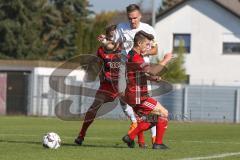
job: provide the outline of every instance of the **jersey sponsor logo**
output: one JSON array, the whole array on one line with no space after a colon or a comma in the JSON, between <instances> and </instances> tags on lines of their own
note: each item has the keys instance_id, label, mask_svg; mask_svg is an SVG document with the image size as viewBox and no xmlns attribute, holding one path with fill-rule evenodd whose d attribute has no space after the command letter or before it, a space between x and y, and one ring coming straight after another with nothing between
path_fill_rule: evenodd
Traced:
<instances>
[{"instance_id":1,"label":"jersey sponsor logo","mask_svg":"<svg viewBox=\"0 0 240 160\"><path fill-rule=\"evenodd\" d=\"M108 62L108 63L111 69L112 68L120 68L121 62Z\"/></svg>"}]
</instances>

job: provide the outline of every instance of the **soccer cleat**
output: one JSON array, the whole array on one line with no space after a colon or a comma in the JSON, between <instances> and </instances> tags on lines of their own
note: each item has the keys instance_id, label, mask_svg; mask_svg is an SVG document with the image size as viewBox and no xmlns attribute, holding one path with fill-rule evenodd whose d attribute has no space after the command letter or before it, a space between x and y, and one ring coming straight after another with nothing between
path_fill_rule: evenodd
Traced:
<instances>
[{"instance_id":1,"label":"soccer cleat","mask_svg":"<svg viewBox=\"0 0 240 160\"><path fill-rule=\"evenodd\" d=\"M125 135L122 139L122 141L126 143L127 144L129 148L134 148L135 147L135 143L133 139L132 141L128 135Z\"/></svg>"},{"instance_id":2,"label":"soccer cleat","mask_svg":"<svg viewBox=\"0 0 240 160\"><path fill-rule=\"evenodd\" d=\"M82 144L84 140L85 139L79 136L75 139L75 141L74 142L78 145L82 145Z\"/></svg>"},{"instance_id":3,"label":"soccer cleat","mask_svg":"<svg viewBox=\"0 0 240 160\"><path fill-rule=\"evenodd\" d=\"M137 129L137 122L132 122L134 123L131 123L128 133L129 135L136 127Z\"/></svg>"},{"instance_id":4,"label":"soccer cleat","mask_svg":"<svg viewBox=\"0 0 240 160\"><path fill-rule=\"evenodd\" d=\"M163 149L161 150L169 149L169 147L168 147L164 144L158 144L154 143L152 149Z\"/></svg>"},{"instance_id":5,"label":"soccer cleat","mask_svg":"<svg viewBox=\"0 0 240 160\"><path fill-rule=\"evenodd\" d=\"M144 143L139 143L139 148L146 149L148 146Z\"/></svg>"}]
</instances>

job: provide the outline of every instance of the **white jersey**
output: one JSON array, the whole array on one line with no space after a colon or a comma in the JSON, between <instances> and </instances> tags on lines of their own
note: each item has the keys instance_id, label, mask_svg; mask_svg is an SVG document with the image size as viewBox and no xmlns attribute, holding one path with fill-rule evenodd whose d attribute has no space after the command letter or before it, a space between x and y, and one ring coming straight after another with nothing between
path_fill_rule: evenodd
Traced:
<instances>
[{"instance_id":1,"label":"white jersey","mask_svg":"<svg viewBox=\"0 0 240 160\"><path fill-rule=\"evenodd\" d=\"M123 43L123 45L122 54L123 54L127 55L129 51L133 48L134 42L134 38L136 33L142 30L143 31L154 36L154 40L152 41L156 41L156 33L152 26L149 25L145 23L140 22L139 27L135 29L132 29L130 25L130 23L122 23L118 24L116 31L115 38L115 42L119 42ZM119 82L121 82L118 84L122 84L119 87L119 91L124 91L126 86L126 85L127 84L123 85L125 80L124 78L120 78ZM149 56L144 56L144 60L146 63L150 63L150 59ZM151 96L151 85L149 80L148 82L148 87L149 93ZM124 73L119 73L123 75L126 74L122 70L126 70L122 68L122 69L119 71Z\"/></svg>"},{"instance_id":2,"label":"white jersey","mask_svg":"<svg viewBox=\"0 0 240 160\"><path fill-rule=\"evenodd\" d=\"M134 42L134 37L137 32L142 30L143 31L154 36L154 39L156 39L156 34L152 26L149 25L145 23L140 22L139 27L135 29L132 29L130 25L130 23L122 23L118 24L115 36L115 41L122 42L123 44L123 51L125 55L132 49ZM150 62L149 57L147 56L144 57L145 62Z\"/></svg>"}]
</instances>

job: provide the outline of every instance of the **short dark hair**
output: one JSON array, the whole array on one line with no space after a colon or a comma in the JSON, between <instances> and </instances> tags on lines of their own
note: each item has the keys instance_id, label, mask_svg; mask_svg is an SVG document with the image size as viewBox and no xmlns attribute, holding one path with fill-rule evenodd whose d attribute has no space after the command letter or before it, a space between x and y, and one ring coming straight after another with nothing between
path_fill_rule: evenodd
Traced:
<instances>
[{"instance_id":1,"label":"short dark hair","mask_svg":"<svg viewBox=\"0 0 240 160\"><path fill-rule=\"evenodd\" d=\"M134 43L135 47L138 43L139 42L145 40L145 39L152 40L154 39L154 36L151 34L149 34L141 30L142 31L140 31L135 34L134 41Z\"/></svg>"},{"instance_id":2,"label":"short dark hair","mask_svg":"<svg viewBox=\"0 0 240 160\"><path fill-rule=\"evenodd\" d=\"M130 5L126 7L127 14L128 13L130 13L137 10L138 11L140 11L140 7L136 4L130 4Z\"/></svg>"},{"instance_id":3,"label":"short dark hair","mask_svg":"<svg viewBox=\"0 0 240 160\"><path fill-rule=\"evenodd\" d=\"M116 30L117 26L116 24L110 24L112 25L108 25L105 30L106 35L109 36L112 31Z\"/></svg>"}]
</instances>

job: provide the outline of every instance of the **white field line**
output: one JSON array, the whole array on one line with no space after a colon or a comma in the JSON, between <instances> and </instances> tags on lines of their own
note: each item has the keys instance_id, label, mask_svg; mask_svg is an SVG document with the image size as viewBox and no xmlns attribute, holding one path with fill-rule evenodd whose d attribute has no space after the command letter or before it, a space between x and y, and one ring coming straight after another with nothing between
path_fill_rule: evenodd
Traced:
<instances>
[{"instance_id":1,"label":"white field line","mask_svg":"<svg viewBox=\"0 0 240 160\"><path fill-rule=\"evenodd\" d=\"M179 160L204 160L213 159L222 158L236 156L240 155L240 152L236 152L234 153L227 153L215 155L208 156L202 157L194 157L190 158L176 159Z\"/></svg>"},{"instance_id":2,"label":"white field line","mask_svg":"<svg viewBox=\"0 0 240 160\"><path fill-rule=\"evenodd\" d=\"M224 141L226 142L222 141L221 142L219 141L202 141L188 140L166 140L170 142L175 142L179 143L183 142L184 143L197 143L212 144L236 144L236 145L240 144L240 142L228 142Z\"/></svg>"}]
</instances>

